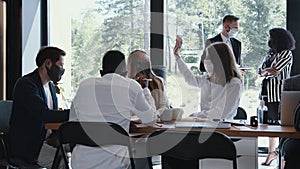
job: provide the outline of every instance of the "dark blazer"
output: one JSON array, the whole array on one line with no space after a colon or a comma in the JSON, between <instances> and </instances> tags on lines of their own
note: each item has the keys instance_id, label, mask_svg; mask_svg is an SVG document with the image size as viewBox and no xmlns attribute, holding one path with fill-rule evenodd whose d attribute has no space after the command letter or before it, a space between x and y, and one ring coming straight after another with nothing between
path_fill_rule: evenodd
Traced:
<instances>
[{"instance_id":1,"label":"dark blazer","mask_svg":"<svg viewBox=\"0 0 300 169\"><path fill-rule=\"evenodd\" d=\"M40 151L46 134L45 125L46 122L60 122L67 121L69 117L69 110L58 111L57 100L54 85L50 82L49 84L52 96L54 109L53 111L48 108L46 95L37 69L31 73L22 77L16 82L14 90L14 97L13 101L12 114L10 119L9 138L9 142L11 154L11 157L22 160L29 163L34 163L37 159Z\"/></svg>"},{"instance_id":2,"label":"dark blazer","mask_svg":"<svg viewBox=\"0 0 300 169\"><path fill-rule=\"evenodd\" d=\"M203 62L206 56L206 51L205 49L211 44L217 42L221 42L223 41L221 35L222 34L219 34L214 37L207 40L205 44L205 48L201 57L200 67L200 71L204 72L206 71L204 66ZM241 59L241 42L238 40L234 38L230 38L230 39L232 45L233 51L236 61L236 63L240 65Z\"/></svg>"}]
</instances>

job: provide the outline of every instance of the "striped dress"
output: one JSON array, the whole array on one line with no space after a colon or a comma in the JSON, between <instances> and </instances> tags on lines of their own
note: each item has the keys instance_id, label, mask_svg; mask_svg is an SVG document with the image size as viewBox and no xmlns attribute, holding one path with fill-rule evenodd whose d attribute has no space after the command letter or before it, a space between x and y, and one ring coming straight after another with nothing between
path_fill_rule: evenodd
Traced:
<instances>
[{"instance_id":1,"label":"striped dress","mask_svg":"<svg viewBox=\"0 0 300 169\"><path fill-rule=\"evenodd\" d=\"M293 61L293 56L291 51L289 50L284 50L278 53L271 53L271 54L276 56L272 57L275 59L271 62L271 67L275 67L278 72L278 74L276 75L270 75L270 74L265 77L266 81L267 91L267 96L268 102L280 102L282 87L283 80L290 77L290 74ZM270 55L265 58L270 58ZM263 69L266 67L262 67Z\"/></svg>"}]
</instances>

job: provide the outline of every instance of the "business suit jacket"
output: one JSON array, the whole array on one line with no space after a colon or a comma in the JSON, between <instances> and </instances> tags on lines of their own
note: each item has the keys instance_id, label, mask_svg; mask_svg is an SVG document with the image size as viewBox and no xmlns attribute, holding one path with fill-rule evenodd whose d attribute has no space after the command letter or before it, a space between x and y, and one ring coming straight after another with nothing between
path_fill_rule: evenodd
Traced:
<instances>
[{"instance_id":1,"label":"business suit jacket","mask_svg":"<svg viewBox=\"0 0 300 169\"><path fill-rule=\"evenodd\" d=\"M211 44L217 42L223 42L221 35L222 34L219 34L214 37L207 40L205 44L205 48L201 57L200 67L200 71L204 72L206 71L204 65L204 63L203 62L206 56L206 51L205 49ZM241 59L241 42L238 40L234 38L230 38L231 44L232 44L233 52L234 55L236 60L236 63L240 65Z\"/></svg>"},{"instance_id":2,"label":"business suit jacket","mask_svg":"<svg viewBox=\"0 0 300 169\"><path fill-rule=\"evenodd\" d=\"M16 82L14 90L14 97L13 101L12 114L10 119L9 138L11 157L22 160L26 162L31 164L36 162L44 140L46 134L45 125L46 122L60 122L67 121L69 117L69 110L58 111L57 99L54 86L50 81L49 84L53 101L54 110L50 110L47 104L47 100L43 86L37 69L29 74L22 77Z\"/></svg>"}]
</instances>

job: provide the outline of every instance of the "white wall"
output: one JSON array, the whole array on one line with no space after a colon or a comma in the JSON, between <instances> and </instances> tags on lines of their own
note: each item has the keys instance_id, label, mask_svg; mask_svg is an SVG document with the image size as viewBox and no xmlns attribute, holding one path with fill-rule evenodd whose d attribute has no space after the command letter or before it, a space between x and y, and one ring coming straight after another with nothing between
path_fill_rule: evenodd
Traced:
<instances>
[{"instance_id":1,"label":"white wall","mask_svg":"<svg viewBox=\"0 0 300 169\"><path fill-rule=\"evenodd\" d=\"M41 32L40 29L40 0L22 0L22 75L26 74L32 71L37 67L35 63L35 58L38 51L40 47Z\"/></svg>"}]
</instances>

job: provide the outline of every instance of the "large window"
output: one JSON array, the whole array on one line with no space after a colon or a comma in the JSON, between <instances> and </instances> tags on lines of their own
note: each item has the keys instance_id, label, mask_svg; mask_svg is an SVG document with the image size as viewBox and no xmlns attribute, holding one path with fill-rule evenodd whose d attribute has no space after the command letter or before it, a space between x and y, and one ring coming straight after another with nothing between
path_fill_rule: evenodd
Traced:
<instances>
[{"instance_id":1,"label":"large window","mask_svg":"<svg viewBox=\"0 0 300 169\"><path fill-rule=\"evenodd\" d=\"M168 94L169 100L173 107L183 107L187 115L193 112L200 111L200 89L194 88L186 84L177 69L175 61L172 53L176 35L181 35L184 41L184 43L181 53L185 61L194 73L199 74L198 70L199 58L203 51L205 40L219 33L222 27L222 17L226 14L233 14L240 17L240 28L237 37L242 43L242 66L252 67L244 76L244 91L240 104L247 112L249 117L257 112L255 109L258 103L258 93L260 86L260 80L256 74L256 70L267 51L267 46L268 30L275 27L286 27L286 0L265 0L261 1L253 0L202 0L192 1L164 0L165 6L165 15L161 15L164 19L164 64L166 66ZM101 59L105 52L112 49L116 49L121 51L127 56L131 50L142 49L150 53L150 0L62 0L49 0L50 41L50 45L59 46L66 50L67 56L65 60L67 70L62 80L60 85L64 90L65 99L68 103L73 97L81 80L90 76L99 76L99 70L101 67Z\"/></svg>"},{"instance_id":2,"label":"large window","mask_svg":"<svg viewBox=\"0 0 300 169\"><path fill-rule=\"evenodd\" d=\"M216 35L221 32L222 26L222 19L225 14L233 14L240 17L240 23L239 32L236 38L242 42L242 66L253 68L247 72L243 77L244 89L240 104L248 113L248 117L256 114L256 108L258 104L258 96L261 80L257 75L256 70L263 58L266 54L268 49L267 45L268 35L268 30L275 27L286 28L286 0L265 0L261 1L253 0L205 0L189 1L165 0L166 4L167 13L165 21L165 32L166 36L165 45L165 55L168 72L168 87L170 102L177 106L183 106L187 115L193 112L200 111L199 102L200 90L189 86L184 82L182 76L177 71L175 61L172 55L172 50L175 43L175 38L177 34L182 36L184 44L181 50L181 54L191 70L198 74L197 70L195 66L199 65L199 58L202 53L205 40Z\"/></svg>"},{"instance_id":3,"label":"large window","mask_svg":"<svg viewBox=\"0 0 300 169\"><path fill-rule=\"evenodd\" d=\"M66 72L61 82L60 86L63 90L64 98L68 103L73 97L81 80L91 76L100 76L99 71L101 67L101 60L106 51L111 50L120 50L127 56L133 50L138 49L142 49L146 51L150 51L150 14L149 1L139 0L86 0L82 1L66 0L49 0L50 13L49 17L50 21L50 45L60 46L67 51L67 57L65 58Z\"/></svg>"}]
</instances>

